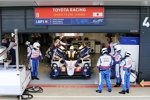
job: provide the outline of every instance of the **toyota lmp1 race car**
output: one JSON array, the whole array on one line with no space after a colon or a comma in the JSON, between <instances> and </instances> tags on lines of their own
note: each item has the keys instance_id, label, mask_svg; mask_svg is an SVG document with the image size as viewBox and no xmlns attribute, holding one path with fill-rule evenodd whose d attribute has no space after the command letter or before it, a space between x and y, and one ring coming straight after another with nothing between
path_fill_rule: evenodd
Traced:
<instances>
[{"instance_id":1,"label":"toyota lmp1 race car","mask_svg":"<svg viewBox=\"0 0 150 100\"><path fill-rule=\"evenodd\" d=\"M60 77L63 76L71 76L69 77L74 76L72 77L76 76L80 76L84 78L90 78L91 74L91 61L89 51L90 53L90 48L89 48L85 46L81 45L78 50L79 51L74 50L74 46L70 46L69 50L67 50L62 46L59 47L54 49L54 51L51 62L51 66L50 77L52 78L56 78L60 76Z\"/></svg>"}]
</instances>

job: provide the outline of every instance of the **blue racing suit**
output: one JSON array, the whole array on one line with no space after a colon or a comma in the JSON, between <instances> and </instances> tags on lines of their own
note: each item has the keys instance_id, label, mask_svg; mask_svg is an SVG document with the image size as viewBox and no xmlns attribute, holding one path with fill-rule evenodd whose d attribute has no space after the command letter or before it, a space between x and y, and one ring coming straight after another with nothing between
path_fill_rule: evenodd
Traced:
<instances>
[{"instance_id":1,"label":"blue racing suit","mask_svg":"<svg viewBox=\"0 0 150 100\"><path fill-rule=\"evenodd\" d=\"M122 86L122 91L125 91L130 89L130 72L131 74L130 70L132 66L132 59L130 57L126 57L121 63L120 65L121 67L121 72Z\"/></svg>"},{"instance_id":2,"label":"blue racing suit","mask_svg":"<svg viewBox=\"0 0 150 100\"><path fill-rule=\"evenodd\" d=\"M115 71L116 81L116 85L120 85L121 83L120 69L120 63L122 58L122 54L121 56L120 52L117 52L114 59L115 61Z\"/></svg>"},{"instance_id":3,"label":"blue racing suit","mask_svg":"<svg viewBox=\"0 0 150 100\"><path fill-rule=\"evenodd\" d=\"M97 66L100 72L99 73L99 81L98 90L101 91L102 91L104 80L105 79L106 80L106 84L108 88L108 91L111 91L112 89L111 81L110 80L110 76L111 72L110 69L113 63L113 60L111 56L106 54L105 54L101 56L100 56L98 60Z\"/></svg>"},{"instance_id":4,"label":"blue racing suit","mask_svg":"<svg viewBox=\"0 0 150 100\"><path fill-rule=\"evenodd\" d=\"M32 77L37 77L38 76L38 72L39 60L39 56L42 60L43 59L42 56L41 51L37 49L32 49L28 54L28 58L32 58L30 59L31 61L31 73Z\"/></svg>"}]
</instances>

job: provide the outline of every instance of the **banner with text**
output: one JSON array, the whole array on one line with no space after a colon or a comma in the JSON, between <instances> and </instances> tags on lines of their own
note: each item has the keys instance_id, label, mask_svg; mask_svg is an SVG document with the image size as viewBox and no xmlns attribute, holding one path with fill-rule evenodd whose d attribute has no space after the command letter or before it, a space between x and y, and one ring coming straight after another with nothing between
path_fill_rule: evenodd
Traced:
<instances>
[{"instance_id":1,"label":"banner with text","mask_svg":"<svg viewBox=\"0 0 150 100\"><path fill-rule=\"evenodd\" d=\"M35 21L34 19L35 25L104 25L104 7L41 7L43 8L40 7L36 8L35 9Z\"/></svg>"}]
</instances>

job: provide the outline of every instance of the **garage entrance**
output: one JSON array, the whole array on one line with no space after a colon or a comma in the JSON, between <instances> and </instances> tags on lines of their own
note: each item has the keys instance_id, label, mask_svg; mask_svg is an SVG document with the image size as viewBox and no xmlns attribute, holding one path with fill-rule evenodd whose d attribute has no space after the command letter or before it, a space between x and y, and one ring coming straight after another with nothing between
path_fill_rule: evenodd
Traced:
<instances>
[{"instance_id":1,"label":"garage entrance","mask_svg":"<svg viewBox=\"0 0 150 100\"><path fill-rule=\"evenodd\" d=\"M97 62L98 58L101 54L101 49L104 47L109 47L109 40L112 39L112 43L116 43L120 45L122 48L122 54L124 57L124 52L130 50L128 51L132 52L132 56L134 63L134 65L133 70L137 70L135 71L138 72L139 50L139 40L140 36L139 33L40 33L34 33L30 34L19 34L19 43L20 59L20 63L23 64L27 66L28 64L26 56L27 54L27 47L25 46L25 42L28 41L32 42L30 43L32 44L37 41L41 44L41 50L43 55L44 61L40 61L39 68L39 79L41 80L35 80L31 81L31 84L98 84L98 71L96 67ZM54 42L54 39L55 41L57 37L64 35L62 42L67 43L73 45L76 50L80 49L79 48L79 44L83 43L90 48L90 55L92 71L92 74L90 78L75 77L71 77L71 78L68 76L64 78L60 77L58 79L54 79L50 77L50 73L51 69L50 60L45 56L48 48L53 46ZM115 79L112 79L112 83L115 84Z\"/></svg>"}]
</instances>

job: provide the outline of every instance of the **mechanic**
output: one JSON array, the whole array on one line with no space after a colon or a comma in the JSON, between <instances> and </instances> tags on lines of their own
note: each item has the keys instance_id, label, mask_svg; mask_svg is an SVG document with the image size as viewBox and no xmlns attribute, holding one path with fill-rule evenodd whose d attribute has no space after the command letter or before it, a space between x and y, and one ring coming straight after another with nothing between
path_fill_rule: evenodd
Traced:
<instances>
[{"instance_id":1,"label":"mechanic","mask_svg":"<svg viewBox=\"0 0 150 100\"><path fill-rule=\"evenodd\" d=\"M121 47L118 45L114 48L116 48L115 51L116 52L114 60L115 60L115 71L116 81L116 85L113 87L120 87L121 83L120 69L120 63L122 59L121 51Z\"/></svg>"},{"instance_id":2,"label":"mechanic","mask_svg":"<svg viewBox=\"0 0 150 100\"><path fill-rule=\"evenodd\" d=\"M112 91L112 87L110 79L110 75L111 73L110 68L112 67L113 63L113 59L112 58L108 53L107 48L103 48L102 51L102 56L100 56L97 63L97 67L99 70L99 81L98 90L96 90L96 92L101 93L102 91L104 80L105 78L108 90L108 92L111 92Z\"/></svg>"},{"instance_id":3,"label":"mechanic","mask_svg":"<svg viewBox=\"0 0 150 100\"><path fill-rule=\"evenodd\" d=\"M33 48L33 47L28 40L27 42L26 40L25 44L27 47L27 55Z\"/></svg>"},{"instance_id":4,"label":"mechanic","mask_svg":"<svg viewBox=\"0 0 150 100\"><path fill-rule=\"evenodd\" d=\"M47 62L48 60L49 65L51 65L51 61L53 54L52 55L53 51L52 49L54 48L50 47L49 47L46 52L45 56L47 57Z\"/></svg>"},{"instance_id":5,"label":"mechanic","mask_svg":"<svg viewBox=\"0 0 150 100\"><path fill-rule=\"evenodd\" d=\"M26 40L25 44L27 47L27 54L28 56L29 52L31 52L33 48L33 47L28 40L27 42ZM28 61L28 69L31 69L31 58L26 57L29 59L27 59Z\"/></svg>"},{"instance_id":6,"label":"mechanic","mask_svg":"<svg viewBox=\"0 0 150 100\"><path fill-rule=\"evenodd\" d=\"M123 60L122 60L120 65L121 67L121 72L122 86L122 91L118 93L122 94L129 93L130 87L130 74L131 74L130 70L132 66L132 61L133 63L131 56L130 58L131 53L129 52L125 52L125 56Z\"/></svg>"},{"instance_id":7,"label":"mechanic","mask_svg":"<svg viewBox=\"0 0 150 100\"><path fill-rule=\"evenodd\" d=\"M4 38L3 37L1 44L3 46L8 47L7 42L8 41Z\"/></svg>"},{"instance_id":8,"label":"mechanic","mask_svg":"<svg viewBox=\"0 0 150 100\"><path fill-rule=\"evenodd\" d=\"M111 46L111 52L109 54L113 59L114 62L115 60L116 51L114 50L116 50L116 46L119 44L115 43L112 43ZM111 79L115 79L116 75L115 70L115 63L114 63L111 69Z\"/></svg>"},{"instance_id":9,"label":"mechanic","mask_svg":"<svg viewBox=\"0 0 150 100\"><path fill-rule=\"evenodd\" d=\"M107 50L109 54L110 53L112 52L112 47L113 45L112 38L110 37L107 38L108 44Z\"/></svg>"},{"instance_id":10,"label":"mechanic","mask_svg":"<svg viewBox=\"0 0 150 100\"><path fill-rule=\"evenodd\" d=\"M61 47L62 48L61 46L63 46L64 49L65 47L65 46L69 45L69 44L62 42L63 37L62 35L59 39L55 39L54 41L54 45L52 46L51 53L52 57L53 56L56 50L56 49Z\"/></svg>"},{"instance_id":11,"label":"mechanic","mask_svg":"<svg viewBox=\"0 0 150 100\"><path fill-rule=\"evenodd\" d=\"M68 44L63 42L62 43L63 36L62 36L58 39L56 39L55 43L54 41L54 46L57 47L62 46L60 45L65 46Z\"/></svg>"},{"instance_id":12,"label":"mechanic","mask_svg":"<svg viewBox=\"0 0 150 100\"><path fill-rule=\"evenodd\" d=\"M40 49L40 44L37 42L36 41L33 45L33 49L28 53L27 57L30 59L31 57L31 70L32 80L35 79L39 80L38 75L39 59L39 58L43 60L43 59Z\"/></svg>"},{"instance_id":13,"label":"mechanic","mask_svg":"<svg viewBox=\"0 0 150 100\"><path fill-rule=\"evenodd\" d=\"M12 36L7 50L8 50L11 56L12 60L10 64L11 65L16 65L16 49L15 36Z\"/></svg>"},{"instance_id":14,"label":"mechanic","mask_svg":"<svg viewBox=\"0 0 150 100\"><path fill-rule=\"evenodd\" d=\"M65 58L66 57L65 52L65 48L62 46L58 47L60 48L55 49L53 55L52 59L56 59Z\"/></svg>"}]
</instances>

